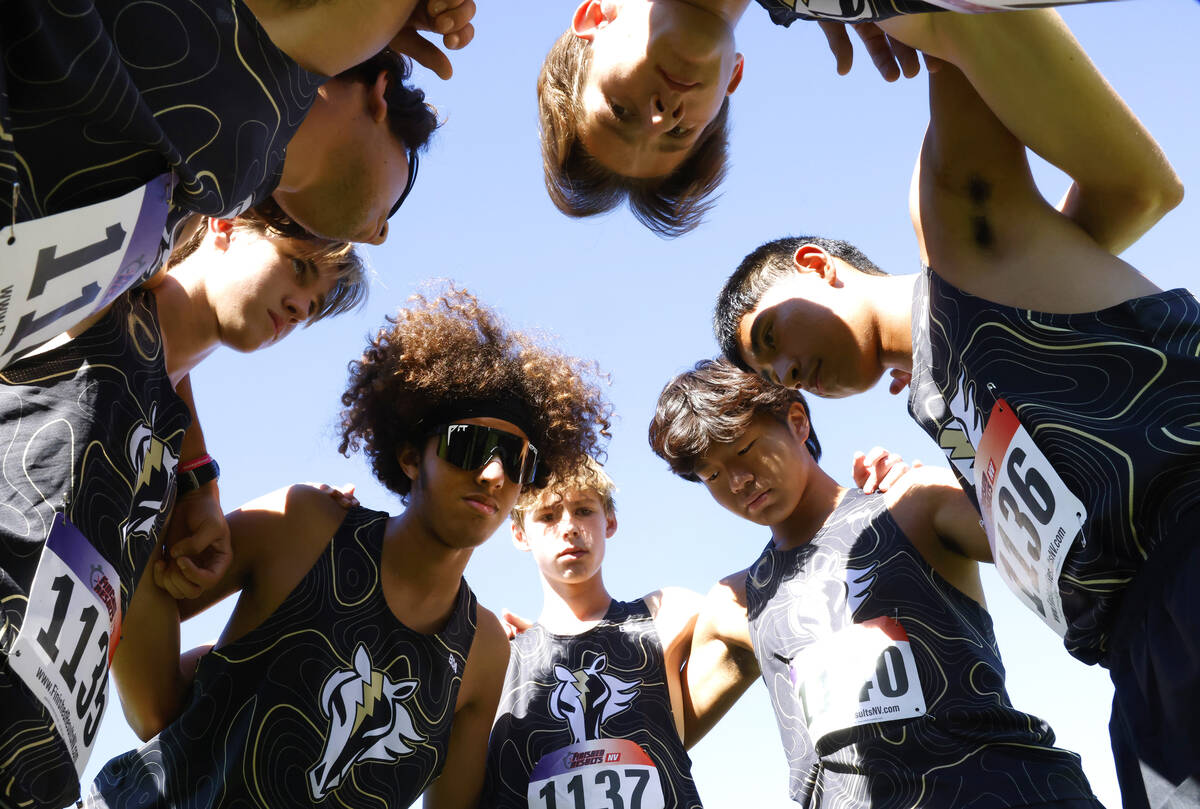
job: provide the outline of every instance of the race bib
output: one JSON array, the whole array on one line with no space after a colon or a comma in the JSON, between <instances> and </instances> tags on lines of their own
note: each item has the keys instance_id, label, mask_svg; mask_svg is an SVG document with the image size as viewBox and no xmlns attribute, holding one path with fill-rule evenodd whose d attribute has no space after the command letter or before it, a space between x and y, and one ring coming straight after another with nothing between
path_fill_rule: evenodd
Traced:
<instances>
[{"instance_id":1,"label":"race bib","mask_svg":"<svg viewBox=\"0 0 1200 809\"><path fill-rule=\"evenodd\" d=\"M119 579L114 569L61 512L56 514L37 569L21 631L10 650L9 665L50 712L57 730L74 761L77 772L81 776L90 755L105 707L108 669L120 635L121 617Z\"/></svg>"},{"instance_id":2,"label":"race bib","mask_svg":"<svg viewBox=\"0 0 1200 809\"><path fill-rule=\"evenodd\" d=\"M831 733L861 725L909 719L926 714L926 705L909 638L897 619L880 617L851 625L807 647L789 663L790 675L814 743Z\"/></svg>"},{"instance_id":3,"label":"race bib","mask_svg":"<svg viewBox=\"0 0 1200 809\"><path fill-rule=\"evenodd\" d=\"M0 229L0 369L104 307L153 269L157 260L174 182L173 175L166 174L119 198Z\"/></svg>"},{"instance_id":4,"label":"race bib","mask_svg":"<svg viewBox=\"0 0 1200 809\"><path fill-rule=\"evenodd\" d=\"M993 407L977 450L974 468L974 480L984 524L998 572L1009 588L1062 638L1066 633L1067 627L1058 586L1059 577L1067 554L1086 520L1086 511L1082 503L1066 486L1025 429L1008 403L1000 398Z\"/></svg>"},{"instance_id":5,"label":"race bib","mask_svg":"<svg viewBox=\"0 0 1200 809\"><path fill-rule=\"evenodd\" d=\"M573 744L543 756L534 767L527 793L529 809L665 809L665 800L657 768L642 748L634 742L624 739L603 739Z\"/></svg>"}]
</instances>

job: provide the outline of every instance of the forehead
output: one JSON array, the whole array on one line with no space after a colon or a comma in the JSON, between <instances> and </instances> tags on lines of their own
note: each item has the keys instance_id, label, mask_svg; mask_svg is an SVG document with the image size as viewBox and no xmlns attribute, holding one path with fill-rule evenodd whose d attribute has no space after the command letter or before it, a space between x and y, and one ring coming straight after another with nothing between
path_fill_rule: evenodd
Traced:
<instances>
[{"instance_id":1,"label":"forehead","mask_svg":"<svg viewBox=\"0 0 1200 809\"><path fill-rule=\"evenodd\" d=\"M571 506L576 505L586 505L601 506L602 500L598 493L590 489L568 488L556 488L546 489L540 492L531 506L534 510L551 508L561 505Z\"/></svg>"},{"instance_id":2,"label":"forehead","mask_svg":"<svg viewBox=\"0 0 1200 809\"><path fill-rule=\"evenodd\" d=\"M517 436L528 441L528 436L523 432L521 428L506 420L493 417L472 417L468 418L457 419L452 423L459 424L466 424L494 428Z\"/></svg>"}]
</instances>

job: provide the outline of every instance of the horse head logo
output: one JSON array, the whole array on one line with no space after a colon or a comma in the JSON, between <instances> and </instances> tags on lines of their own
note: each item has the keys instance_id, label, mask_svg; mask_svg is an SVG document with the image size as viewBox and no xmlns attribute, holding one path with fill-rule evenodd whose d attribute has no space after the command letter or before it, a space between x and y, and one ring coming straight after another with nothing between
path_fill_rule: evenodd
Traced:
<instances>
[{"instance_id":1,"label":"horse head logo","mask_svg":"<svg viewBox=\"0 0 1200 809\"><path fill-rule=\"evenodd\" d=\"M156 408L152 408L149 422L139 422L130 432L127 444L127 454L131 466L136 472L129 518L123 528L125 540L136 534L150 534L168 503L168 495L173 489L169 482L175 471L178 460L168 445L155 435L151 427L156 415Z\"/></svg>"},{"instance_id":2,"label":"horse head logo","mask_svg":"<svg viewBox=\"0 0 1200 809\"><path fill-rule=\"evenodd\" d=\"M566 721L573 737L572 744L600 738L600 726L611 717L628 708L637 694L641 680L628 682L604 673L607 666L606 654L596 654L591 661L573 672L562 665L556 665L554 671L558 683L549 698L551 714L556 718Z\"/></svg>"},{"instance_id":3,"label":"horse head logo","mask_svg":"<svg viewBox=\"0 0 1200 809\"><path fill-rule=\"evenodd\" d=\"M402 703L416 691L418 680L392 681L384 672L373 670L366 646L360 643L355 649L353 669L335 670L326 680L321 693L321 708L331 724L320 760L308 772L310 791L314 800L320 800L339 785L356 763L368 761L394 761L414 751L407 742L418 743L425 741L416 731L411 717Z\"/></svg>"}]
</instances>

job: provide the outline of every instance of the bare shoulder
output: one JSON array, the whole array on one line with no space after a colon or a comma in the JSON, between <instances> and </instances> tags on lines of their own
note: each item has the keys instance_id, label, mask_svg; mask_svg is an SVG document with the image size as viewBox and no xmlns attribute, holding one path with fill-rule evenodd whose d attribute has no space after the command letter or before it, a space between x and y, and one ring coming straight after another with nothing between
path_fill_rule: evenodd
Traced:
<instances>
[{"instance_id":1,"label":"bare shoulder","mask_svg":"<svg viewBox=\"0 0 1200 809\"><path fill-rule=\"evenodd\" d=\"M259 574L264 566L270 567L273 575L281 574L291 579L281 568L308 570L321 549L326 546L345 517L346 511L330 497L314 487L304 484L295 484L253 499L227 515L234 548L235 562L254 578L263 578Z\"/></svg>"},{"instance_id":2,"label":"bare shoulder","mask_svg":"<svg viewBox=\"0 0 1200 809\"><path fill-rule=\"evenodd\" d=\"M468 655L458 702L458 709L484 698L489 699L497 696L508 663L510 643L499 619L491 610L476 604L476 630Z\"/></svg>"},{"instance_id":3,"label":"bare shoulder","mask_svg":"<svg viewBox=\"0 0 1200 809\"><path fill-rule=\"evenodd\" d=\"M747 649L751 649L747 612L746 580L749 570L745 569L725 577L716 583L705 596L696 628L697 642L713 638Z\"/></svg>"},{"instance_id":4,"label":"bare shoulder","mask_svg":"<svg viewBox=\"0 0 1200 809\"><path fill-rule=\"evenodd\" d=\"M643 599L649 609L664 648L674 645L680 639L690 640L697 616L705 602L701 595L689 589L681 587L665 587L646 595Z\"/></svg>"}]
</instances>

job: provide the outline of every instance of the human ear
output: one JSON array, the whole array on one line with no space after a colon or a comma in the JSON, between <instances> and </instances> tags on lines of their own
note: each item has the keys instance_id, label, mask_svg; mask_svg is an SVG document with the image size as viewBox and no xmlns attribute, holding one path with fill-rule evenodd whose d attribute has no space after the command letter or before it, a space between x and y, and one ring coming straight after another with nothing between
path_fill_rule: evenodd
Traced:
<instances>
[{"instance_id":1,"label":"human ear","mask_svg":"<svg viewBox=\"0 0 1200 809\"><path fill-rule=\"evenodd\" d=\"M612 13L606 13L602 0L584 0L576 10L572 19L571 30L580 38L591 42L596 31L611 21Z\"/></svg>"},{"instance_id":2,"label":"human ear","mask_svg":"<svg viewBox=\"0 0 1200 809\"><path fill-rule=\"evenodd\" d=\"M802 444L808 440L810 433L810 424L808 416L803 405L798 402L793 402L790 406L787 415L787 421L788 429L798 441Z\"/></svg>"},{"instance_id":3,"label":"human ear","mask_svg":"<svg viewBox=\"0 0 1200 809\"><path fill-rule=\"evenodd\" d=\"M512 536L513 545L519 550L529 552L530 548L528 541L522 529L519 525L518 520L512 519L510 523Z\"/></svg>"},{"instance_id":4,"label":"human ear","mask_svg":"<svg viewBox=\"0 0 1200 809\"><path fill-rule=\"evenodd\" d=\"M231 240L234 227L232 220L225 219L209 218L208 223L209 232L214 233L213 244L216 249L223 253L228 250Z\"/></svg>"},{"instance_id":5,"label":"human ear","mask_svg":"<svg viewBox=\"0 0 1200 809\"><path fill-rule=\"evenodd\" d=\"M832 286L837 283L837 269L831 256L822 248L815 244L807 243L798 248L793 257L794 268L801 272L807 272L814 273Z\"/></svg>"},{"instance_id":6,"label":"human ear","mask_svg":"<svg viewBox=\"0 0 1200 809\"><path fill-rule=\"evenodd\" d=\"M744 56L740 53L735 53L735 64L726 91L726 96L731 95L737 88L742 80L744 69Z\"/></svg>"},{"instance_id":7,"label":"human ear","mask_svg":"<svg viewBox=\"0 0 1200 809\"><path fill-rule=\"evenodd\" d=\"M406 445L396 451L396 457L401 469L408 478L415 483L419 478L421 454L419 450L414 446L410 445Z\"/></svg>"},{"instance_id":8,"label":"human ear","mask_svg":"<svg viewBox=\"0 0 1200 809\"><path fill-rule=\"evenodd\" d=\"M605 538L608 539L612 537L617 529L618 525L615 513L611 514L606 512L606 521Z\"/></svg>"},{"instance_id":9,"label":"human ear","mask_svg":"<svg viewBox=\"0 0 1200 809\"><path fill-rule=\"evenodd\" d=\"M367 108L369 117L377 124L387 119L388 105L385 97L389 84L389 75L386 71L381 70L377 76L375 82L367 89Z\"/></svg>"}]
</instances>

